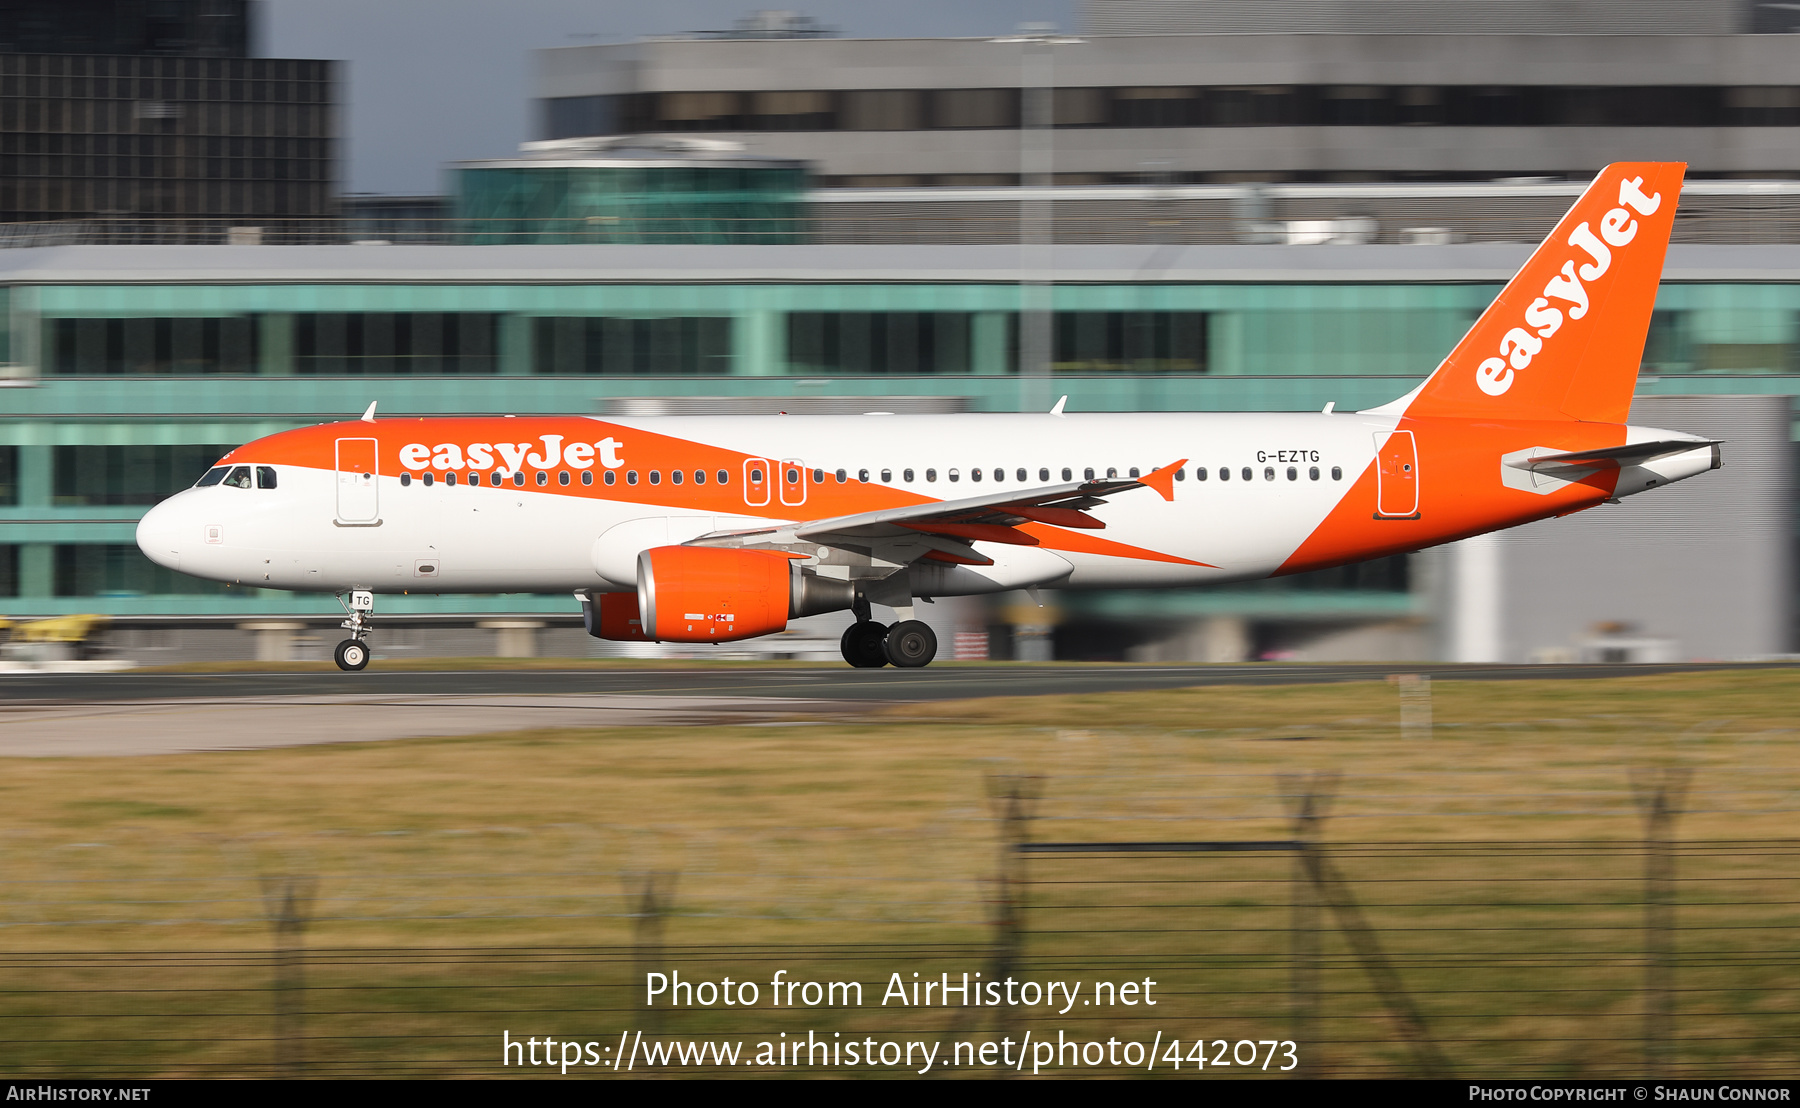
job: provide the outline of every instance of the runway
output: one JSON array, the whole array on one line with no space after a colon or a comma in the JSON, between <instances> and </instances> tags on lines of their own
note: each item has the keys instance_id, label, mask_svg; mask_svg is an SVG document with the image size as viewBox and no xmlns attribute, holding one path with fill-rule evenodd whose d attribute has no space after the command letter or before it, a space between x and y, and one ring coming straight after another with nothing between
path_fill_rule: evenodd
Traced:
<instances>
[{"instance_id":1,"label":"runway","mask_svg":"<svg viewBox=\"0 0 1800 1108\"><path fill-rule=\"evenodd\" d=\"M1178 665L986 664L907 670L858 670L837 666L562 669L431 672L169 674L165 673L9 674L0 677L0 757L122 756L478 734L540 728L731 724L856 719L885 704L1005 696L1128 692L1211 686L1272 686L1379 680L1396 673L1422 673L1453 680L1572 680L1746 668L1729 664L1662 666L1600 665L1478 666L1420 665Z\"/></svg>"},{"instance_id":2,"label":"runway","mask_svg":"<svg viewBox=\"0 0 1800 1108\"><path fill-rule=\"evenodd\" d=\"M765 697L868 701L922 701L1003 696L1120 692L1220 685L1294 685L1382 679L1401 672L1458 680L1586 679L1793 665L1789 663L1709 663L1649 665L1253 664L1227 665L1171 664L995 663L934 666L917 670L858 670L836 663L813 666L787 665L647 668L523 669L516 670L315 672L0 674L0 702L131 700L290 696L599 695Z\"/></svg>"}]
</instances>

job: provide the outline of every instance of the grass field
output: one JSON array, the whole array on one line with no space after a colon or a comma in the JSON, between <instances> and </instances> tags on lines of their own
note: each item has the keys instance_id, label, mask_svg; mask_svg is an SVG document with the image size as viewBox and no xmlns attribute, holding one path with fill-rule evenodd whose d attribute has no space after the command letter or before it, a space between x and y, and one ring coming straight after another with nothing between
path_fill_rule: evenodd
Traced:
<instances>
[{"instance_id":1,"label":"grass field","mask_svg":"<svg viewBox=\"0 0 1800 1108\"><path fill-rule=\"evenodd\" d=\"M1642 821L1633 781L1657 766L1692 771L1680 818L1676 1070L1734 1075L1800 1072L1795 882L1800 876L1800 748L1793 729L1800 673L1778 669L1587 681L1433 682L1431 737L1401 738L1397 689L1383 682L896 705L859 723L570 731L124 759L12 759L0 781L0 1072L91 1072L97 1061L132 1074L256 1073L273 1058L267 893L295 875L316 891L305 932L310 1072L488 1072L501 1026L590 1028L600 1038L649 1020L627 987L649 959L707 975L789 969L863 981L871 999L858 1011L755 1013L755 1029L949 1030L956 1013L885 1010L874 1003L890 970L957 973L991 968L1001 833L986 795L991 779L1026 777L1040 793L1028 831L1035 841L1284 839L1304 774L1336 775L1321 836L1445 1058L1459 1075L1616 1075L1640 1068L1645 950ZM1288 855L1030 857L1020 902L1022 977L1157 977L1167 1009L1018 1015L1016 1026L1099 1034L1292 1038L1293 901L1309 897ZM1321 908L1311 1063L1324 1073L1414 1073L1416 1064L1332 913ZM743 1014L715 1010L660 1016L665 1032L749 1031ZM639 911L647 874L655 874L669 907L647 920Z\"/></svg>"}]
</instances>

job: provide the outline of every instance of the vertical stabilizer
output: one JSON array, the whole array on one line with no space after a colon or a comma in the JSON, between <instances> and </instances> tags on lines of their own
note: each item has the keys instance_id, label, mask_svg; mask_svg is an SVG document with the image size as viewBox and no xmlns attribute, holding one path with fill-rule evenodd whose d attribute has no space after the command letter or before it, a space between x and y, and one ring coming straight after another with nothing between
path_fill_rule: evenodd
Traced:
<instances>
[{"instance_id":1,"label":"vertical stabilizer","mask_svg":"<svg viewBox=\"0 0 1800 1108\"><path fill-rule=\"evenodd\" d=\"M1536 419L1624 423L1630 406L1686 165L1682 163L1616 163L1605 168L1435 372L1416 392L1385 409L1416 417Z\"/></svg>"}]
</instances>

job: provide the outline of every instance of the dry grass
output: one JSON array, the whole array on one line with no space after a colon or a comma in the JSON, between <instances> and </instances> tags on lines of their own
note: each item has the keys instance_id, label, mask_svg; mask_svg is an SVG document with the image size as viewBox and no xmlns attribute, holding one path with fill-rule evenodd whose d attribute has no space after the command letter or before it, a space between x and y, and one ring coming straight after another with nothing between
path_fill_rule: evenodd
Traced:
<instances>
[{"instance_id":1,"label":"dry grass","mask_svg":"<svg viewBox=\"0 0 1800 1108\"><path fill-rule=\"evenodd\" d=\"M998 841L983 788L990 773L1041 778L1036 839L1236 839L1286 837L1294 774L1338 774L1325 837L1389 949L1459 1060L1481 1072L1618 1073L1634 1065L1642 918L1635 769L1681 764L1695 773L1679 833L1685 841L1796 839L1800 754L1792 729L1800 673L1771 669L1586 681L1434 682L1432 739L1401 739L1396 690L1383 682L990 700L888 707L864 723L569 731L109 760L11 760L0 783L0 939L10 951L263 949L269 941L259 877L316 874L320 901L306 942L315 948L629 946L634 873L678 873L661 941L672 947L886 945L833 971L880 980L913 943L986 943ZM1283 1035L1291 868L1283 856L1223 859L1033 859L1026 956L1067 963L1051 976L1093 977L1092 965L1143 965L1167 976L1171 1007L1156 1026L1187 1023L1186 1034ZM1683 862L1684 980L1713 990L1684 997L1691 1064L1724 1067L1762 1056L1792 1064L1799 979L1791 960L1747 962L1748 952L1792 947L1794 857L1731 851ZM1407 1065L1341 936L1326 938L1328 992L1318 1056L1338 1072ZM314 973L368 990L390 1026L492 1029L495 1018L439 1013L407 984L467 971L365 964ZM195 1053L193 1072L252 1068L263 1047L240 1044ZM508 981L484 996L503 1015L538 1003ZM638 1017L627 1011L564 1018L611 1034ZM31 965L31 980L72 985L90 972ZM179 1072L186 1054L143 1050L154 1072ZM53 1012L8 993L0 1015ZM1352 849L1351 843L1429 843L1426 851ZM608 975L590 966L551 974L562 983ZM458 1047L410 1048L449 1067ZM1550 851L1448 843L1548 843ZM1152 1026L1110 1017L1083 1030ZM930 971L981 967L912 961Z\"/></svg>"}]
</instances>

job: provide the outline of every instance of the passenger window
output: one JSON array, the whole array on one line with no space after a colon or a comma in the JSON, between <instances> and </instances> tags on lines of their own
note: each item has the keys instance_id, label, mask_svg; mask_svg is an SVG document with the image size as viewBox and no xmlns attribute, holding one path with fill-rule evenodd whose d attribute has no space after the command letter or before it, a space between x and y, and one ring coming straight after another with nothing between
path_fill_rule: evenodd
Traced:
<instances>
[{"instance_id":1,"label":"passenger window","mask_svg":"<svg viewBox=\"0 0 1800 1108\"><path fill-rule=\"evenodd\" d=\"M1297 468L1291 466L1287 468L1286 475L1289 481L1296 481L1298 476Z\"/></svg>"},{"instance_id":2,"label":"passenger window","mask_svg":"<svg viewBox=\"0 0 1800 1108\"><path fill-rule=\"evenodd\" d=\"M479 486L481 483L481 475L477 472L471 472L468 476L468 484L472 486Z\"/></svg>"},{"instance_id":3,"label":"passenger window","mask_svg":"<svg viewBox=\"0 0 1800 1108\"><path fill-rule=\"evenodd\" d=\"M1320 479L1320 471L1317 465L1309 468L1309 480L1316 481Z\"/></svg>"},{"instance_id":4,"label":"passenger window","mask_svg":"<svg viewBox=\"0 0 1800 1108\"><path fill-rule=\"evenodd\" d=\"M723 486L728 484L728 470L721 469L716 472L716 483Z\"/></svg>"},{"instance_id":5,"label":"passenger window","mask_svg":"<svg viewBox=\"0 0 1800 1108\"><path fill-rule=\"evenodd\" d=\"M1231 478L1231 470L1227 467L1219 467L1218 476L1220 481L1229 481Z\"/></svg>"},{"instance_id":6,"label":"passenger window","mask_svg":"<svg viewBox=\"0 0 1800 1108\"><path fill-rule=\"evenodd\" d=\"M685 475L683 471L679 470L671 470L670 480L672 484L679 485L683 483Z\"/></svg>"},{"instance_id":7,"label":"passenger window","mask_svg":"<svg viewBox=\"0 0 1800 1108\"><path fill-rule=\"evenodd\" d=\"M616 484L616 473L611 470L604 471L604 484L610 486Z\"/></svg>"},{"instance_id":8,"label":"passenger window","mask_svg":"<svg viewBox=\"0 0 1800 1108\"><path fill-rule=\"evenodd\" d=\"M568 471L558 471L558 483L562 486L568 486L571 482L571 478Z\"/></svg>"},{"instance_id":9,"label":"passenger window","mask_svg":"<svg viewBox=\"0 0 1800 1108\"><path fill-rule=\"evenodd\" d=\"M750 482L753 484L761 484L764 480L763 471L759 468L753 468L750 472Z\"/></svg>"},{"instance_id":10,"label":"passenger window","mask_svg":"<svg viewBox=\"0 0 1800 1108\"><path fill-rule=\"evenodd\" d=\"M638 473L634 470L629 470L626 475L626 481L628 485L636 486L638 482Z\"/></svg>"},{"instance_id":11,"label":"passenger window","mask_svg":"<svg viewBox=\"0 0 1800 1108\"><path fill-rule=\"evenodd\" d=\"M547 485L548 481L548 473L543 471L537 471L535 479L536 485L540 487Z\"/></svg>"},{"instance_id":12,"label":"passenger window","mask_svg":"<svg viewBox=\"0 0 1800 1108\"><path fill-rule=\"evenodd\" d=\"M1039 480L1046 482L1050 480L1050 470L1046 467L1041 467L1039 471ZM1020 480L1025 480L1022 474Z\"/></svg>"},{"instance_id":13,"label":"passenger window","mask_svg":"<svg viewBox=\"0 0 1800 1108\"><path fill-rule=\"evenodd\" d=\"M1208 479L1208 470L1204 467L1196 467L1194 472L1196 480L1204 482Z\"/></svg>"},{"instance_id":14,"label":"passenger window","mask_svg":"<svg viewBox=\"0 0 1800 1108\"><path fill-rule=\"evenodd\" d=\"M581 483L585 486L591 486L593 479L592 472L588 470L584 470L581 474Z\"/></svg>"},{"instance_id":15,"label":"passenger window","mask_svg":"<svg viewBox=\"0 0 1800 1108\"><path fill-rule=\"evenodd\" d=\"M422 474L421 480L426 487L430 487L433 485L434 475L429 471Z\"/></svg>"},{"instance_id":16,"label":"passenger window","mask_svg":"<svg viewBox=\"0 0 1800 1108\"><path fill-rule=\"evenodd\" d=\"M1245 481L1249 481L1253 479L1253 470L1249 467L1243 467L1240 476Z\"/></svg>"},{"instance_id":17,"label":"passenger window","mask_svg":"<svg viewBox=\"0 0 1800 1108\"><path fill-rule=\"evenodd\" d=\"M815 485L824 483L825 475L823 469L819 468L814 468L812 476L812 480Z\"/></svg>"},{"instance_id":18,"label":"passenger window","mask_svg":"<svg viewBox=\"0 0 1800 1108\"><path fill-rule=\"evenodd\" d=\"M870 474L868 470L866 468L858 470L858 481L861 483L868 483Z\"/></svg>"},{"instance_id":19,"label":"passenger window","mask_svg":"<svg viewBox=\"0 0 1800 1108\"><path fill-rule=\"evenodd\" d=\"M888 469L884 469L880 471L880 478L883 483L892 483L892 471Z\"/></svg>"},{"instance_id":20,"label":"passenger window","mask_svg":"<svg viewBox=\"0 0 1800 1108\"><path fill-rule=\"evenodd\" d=\"M982 480L982 469L978 467L971 469L970 477L972 482L978 482ZM952 480L956 479L952 470ZM997 476L996 480L1000 479Z\"/></svg>"},{"instance_id":21,"label":"passenger window","mask_svg":"<svg viewBox=\"0 0 1800 1108\"><path fill-rule=\"evenodd\" d=\"M512 475L512 482L515 487L523 487L525 483L525 475L521 472L514 472Z\"/></svg>"},{"instance_id":22,"label":"passenger window","mask_svg":"<svg viewBox=\"0 0 1800 1108\"><path fill-rule=\"evenodd\" d=\"M1066 482L1072 480L1072 470L1068 467L1063 467L1061 473L1062 480Z\"/></svg>"},{"instance_id":23,"label":"passenger window","mask_svg":"<svg viewBox=\"0 0 1800 1108\"><path fill-rule=\"evenodd\" d=\"M1016 475L1015 479L1020 482L1024 482L1028 480L1028 475L1027 470L1022 467L1016 470ZM1041 472L1044 479L1048 479L1048 470Z\"/></svg>"},{"instance_id":24,"label":"passenger window","mask_svg":"<svg viewBox=\"0 0 1800 1108\"><path fill-rule=\"evenodd\" d=\"M960 480L960 473L958 469L953 468L948 471L948 479L952 482L956 482ZM928 479L931 479L931 474L928 470Z\"/></svg>"},{"instance_id":25,"label":"passenger window","mask_svg":"<svg viewBox=\"0 0 1800 1108\"><path fill-rule=\"evenodd\" d=\"M229 471L229 467L214 467L205 472L196 483L195 487L209 487L219 484Z\"/></svg>"},{"instance_id":26,"label":"passenger window","mask_svg":"<svg viewBox=\"0 0 1800 1108\"><path fill-rule=\"evenodd\" d=\"M1177 469L1174 475L1175 480L1180 481L1186 481L1186 472L1185 467Z\"/></svg>"},{"instance_id":27,"label":"passenger window","mask_svg":"<svg viewBox=\"0 0 1800 1108\"><path fill-rule=\"evenodd\" d=\"M907 483L911 483L914 479L914 471L909 468L903 471L903 480Z\"/></svg>"},{"instance_id":28,"label":"passenger window","mask_svg":"<svg viewBox=\"0 0 1800 1108\"><path fill-rule=\"evenodd\" d=\"M1117 467L1108 467L1106 475L1108 479L1116 479L1118 475Z\"/></svg>"},{"instance_id":29,"label":"passenger window","mask_svg":"<svg viewBox=\"0 0 1800 1108\"><path fill-rule=\"evenodd\" d=\"M1092 467L1087 467L1084 471L1084 480L1093 480L1095 477L1095 469Z\"/></svg>"},{"instance_id":30,"label":"passenger window","mask_svg":"<svg viewBox=\"0 0 1800 1108\"><path fill-rule=\"evenodd\" d=\"M650 485L659 485L661 482L661 476L660 471L653 470L648 473Z\"/></svg>"},{"instance_id":31,"label":"passenger window","mask_svg":"<svg viewBox=\"0 0 1800 1108\"><path fill-rule=\"evenodd\" d=\"M1342 476L1342 472L1341 467L1333 466L1331 470L1331 476L1334 481L1341 480Z\"/></svg>"},{"instance_id":32,"label":"passenger window","mask_svg":"<svg viewBox=\"0 0 1800 1108\"><path fill-rule=\"evenodd\" d=\"M233 468L225 479L224 483L229 486L248 490L251 486L251 472L249 466L238 466Z\"/></svg>"},{"instance_id":33,"label":"passenger window","mask_svg":"<svg viewBox=\"0 0 1800 1108\"><path fill-rule=\"evenodd\" d=\"M458 482L458 474L451 472L445 475L444 480L446 485L451 486L455 486Z\"/></svg>"},{"instance_id":34,"label":"passenger window","mask_svg":"<svg viewBox=\"0 0 1800 1108\"><path fill-rule=\"evenodd\" d=\"M277 476L274 468L266 466L256 466L257 485L258 489L275 489L277 485Z\"/></svg>"},{"instance_id":35,"label":"passenger window","mask_svg":"<svg viewBox=\"0 0 1800 1108\"><path fill-rule=\"evenodd\" d=\"M695 470L693 473L693 483L697 485L703 485L706 481L706 474L704 470Z\"/></svg>"},{"instance_id":36,"label":"passenger window","mask_svg":"<svg viewBox=\"0 0 1800 1108\"><path fill-rule=\"evenodd\" d=\"M408 473L402 473L399 479L401 487L409 487L412 482L412 476Z\"/></svg>"},{"instance_id":37,"label":"passenger window","mask_svg":"<svg viewBox=\"0 0 1800 1108\"><path fill-rule=\"evenodd\" d=\"M835 479L838 484L846 483L848 479L847 470L840 468L835 471Z\"/></svg>"}]
</instances>

